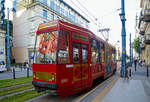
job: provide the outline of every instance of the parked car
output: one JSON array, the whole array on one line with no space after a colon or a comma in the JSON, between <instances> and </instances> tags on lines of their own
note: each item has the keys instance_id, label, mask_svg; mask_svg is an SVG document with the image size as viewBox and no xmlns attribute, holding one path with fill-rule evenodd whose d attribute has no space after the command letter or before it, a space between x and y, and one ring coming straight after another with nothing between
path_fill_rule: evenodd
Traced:
<instances>
[{"instance_id":1,"label":"parked car","mask_svg":"<svg viewBox=\"0 0 150 102\"><path fill-rule=\"evenodd\" d=\"M8 70L6 69L6 65L4 61L0 61L0 72L1 72Z\"/></svg>"}]
</instances>

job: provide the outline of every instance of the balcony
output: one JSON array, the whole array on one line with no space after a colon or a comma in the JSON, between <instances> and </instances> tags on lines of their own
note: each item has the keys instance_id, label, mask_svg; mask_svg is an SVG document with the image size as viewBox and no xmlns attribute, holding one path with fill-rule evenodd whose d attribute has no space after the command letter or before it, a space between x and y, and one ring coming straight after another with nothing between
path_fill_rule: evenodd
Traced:
<instances>
[{"instance_id":1,"label":"balcony","mask_svg":"<svg viewBox=\"0 0 150 102\"><path fill-rule=\"evenodd\" d=\"M146 44L150 44L150 34L145 34L144 43Z\"/></svg>"},{"instance_id":2,"label":"balcony","mask_svg":"<svg viewBox=\"0 0 150 102\"><path fill-rule=\"evenodd\" d=\"M143 29L141 28L139 32L139 34L144 35L145 33L145 29Z\"/></svg>"},{"instance_id":3,"label":"balcony","mask_svg":"<svg viewBox=\"0 0 150 102\"><path fill-rule=\"evenodd\" d=\"M145 22L150 22L150 9L145 9L143 13L142 15L141 13L140 19Z\"/></svg>"},{"instance_id":4,"label":"balcony","mask_svg":"<svg viewBox=\"0 0 150 102\"><path fill-rule=\"evenodd\" d=\"M143 50L145 49L145 43L140 43L140 47L142 51Z\"/></svg>"}]
</instances>

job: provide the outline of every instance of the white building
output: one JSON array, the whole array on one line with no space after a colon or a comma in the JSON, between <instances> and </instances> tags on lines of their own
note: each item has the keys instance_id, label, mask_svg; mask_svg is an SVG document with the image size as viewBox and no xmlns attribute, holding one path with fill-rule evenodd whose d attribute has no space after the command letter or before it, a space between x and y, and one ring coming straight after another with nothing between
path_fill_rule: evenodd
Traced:
<instances>
[{"instance_id":1,"label":"white building","mask_svg":"<svg viewBox=\"0 0 150 102\"><path fill-rule=\"evenodd\" d=\"M119 61L121 60L121 56L120 45L118 43L114 43L116 44L112 44L115 46L116 50L116 60Z\"/></svg>"},{"instance_id":2,"label":"white building","mask_svg":"<svg viewBox=\"0 0 150 102\"><path fill-rule=\"evenodd\" d=\"M16 63L22 63L26 60L29 60L31 56L33 56L34 45L35 41L35 37L38 25L41 23L46 22L51 20L60 19L64 21L71 22L69 23L75 24L81 26L85 28L88 28L88 25L89 21L78 12L72 8L72 7L62 0L18 0L17 5L17 11L14 15L13 22L13 45L12 51L13 49L13 55L16 61ZM30 62L32 63L31 60Z\"/></svg>"},{"instance_id":3,"label":"white building","mask_svg":"<svg viewBox=\"0 0 150 102\"><path fill-rule=\"evenodd\" d=\"M2 61L6 62L5 48L5 34L6 32L1 29L0 30L0 61Z\"/></svg>"},{"instance_id":4,"label":"white building","mask_svg":"<svg viewBox=\"0 0 150 102\"><path fill-rule=\"evenodd\" d=\"M142 10L141 11L139 19L139 27L138 25L139 31L141 41L140 48L141 46L141 51L140 58L141 60L145 60L147 66L150 67L150 1L148 0L141 0L140 6Z\"/></svg>"}]
</instances>

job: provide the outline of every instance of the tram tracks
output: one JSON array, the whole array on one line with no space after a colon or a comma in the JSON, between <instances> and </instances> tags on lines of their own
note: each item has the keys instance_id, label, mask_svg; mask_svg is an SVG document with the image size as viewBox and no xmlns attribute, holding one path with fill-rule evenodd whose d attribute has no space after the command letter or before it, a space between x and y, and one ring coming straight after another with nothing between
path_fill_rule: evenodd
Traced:
<instances>
[{"instance_id":1,"label":"tram tracks","mask_svg":"<svg viewBox=\"0 0 150 102\"><path fill-rule=\"evenodd\" d=\"M101 80L96 80L96 81L92 87L92 88L89 89L84 91L71 96L69 96L64 99L60 98L59 96L55 96L50 93L46 93L42 95L26 101L24 102L89 102L90 99L90 101L94 100L94 99L98 94L99 96L99 93L103 91L104 88L108 86L108 84L110 84L115 78L116 80L117 75L114 75L109 78L103 81Z\"/></svg>"},{"instance_id":2,"label":"tram tracks","mask_svg":"<svg viewBox=\"0 0 150 102\"><path fill-rule=\"evenodd\" d=\"M21 85L15 85L3 88L0 88L0 92L1 91L14 88L27 85L31 85L31 82L27 82L29 83L19 84Z\"/></svg>"},{"instance_id":3,"label":"tram tracks","mask_svg":"<svg viewBox=\"0 0 150 102\"><path fill-rule=\"evenodd\" d=\"M24 93L24 92L34 90L33 86L32 86L31 82L26 83L17 85L15 85L3 88L0 88L0 99L13 96L17 94Z\"/></svg>"},{"instance_id":4,"label":"tram tracks","mask_svg":"<svg viewBox=\"0 0 150 102\"><path fill-rule=\"evenodd\" d=\"M4 88L0 88L0 102L7 102L2 100L7 99L8 99L12 101L13 100L17 102L21 102L16 99L17 97L18 99L18 97L22 99L23 98L25 99L22 101L29 102L86 102L86 100L93 100L95 96L99 94L98 93L104 89L107 84L108 84L117 76L115 75L102 82L101 80L96 80L96 83L88 90L86 90L80 93L70 96L69 96L64 99L60 98L60 97L55 95L55 96L50 93L46 92L47 93L37 93L34 89L31 83L27 83L18 85L15 85L10 87ZM16 91L8 91L12 89L13 89ZM6 92L5 94L1 94L1 92ZM16 87L17 91L15 89ZM20 87L21 89L18 88ZM26 96L25 98L23 97ZM28 88L25 88L26 87ZM88 99L89 98L91 99Z\"/></svg>"},{"instance_id":5,"label":"tram tracks","mask_svg":"<svg viewBox=\"0 0 150 102\"><path fill-rule=\"evenodd\" d=\"M29 91L34 90L34 88L30 88L25 90L14 92L15 93L11 93L1 96L0 95L0 99L13 96L18 94L23 93Z\"/></svg>"}]
</instances>

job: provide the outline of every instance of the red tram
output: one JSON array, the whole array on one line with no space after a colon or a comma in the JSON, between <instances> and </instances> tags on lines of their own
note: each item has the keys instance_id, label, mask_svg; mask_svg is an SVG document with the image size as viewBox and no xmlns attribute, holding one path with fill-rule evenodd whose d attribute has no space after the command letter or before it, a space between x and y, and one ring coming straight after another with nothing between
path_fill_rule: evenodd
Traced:
<instances>
[{"instance_id":1,"label":"red tram","mask_svg":"<svg viewBox=\"0 0 150 102\"><path fill-rule=\"evenodd\" d=\"M95 35L90 31L87 29L58 20L49 22L41 24L40 24L37 32L34 55L33 74L33 79L32 83L37 91L39 92L47 90L56 90L60 97L65 97L82 91L91 87L94 79L101 77L105 78L109 76L114 72L116 71L116 67L117 67L115 59L116 53L115 48L111 45L106 42Z\"/></svg>"}]
</instances>

